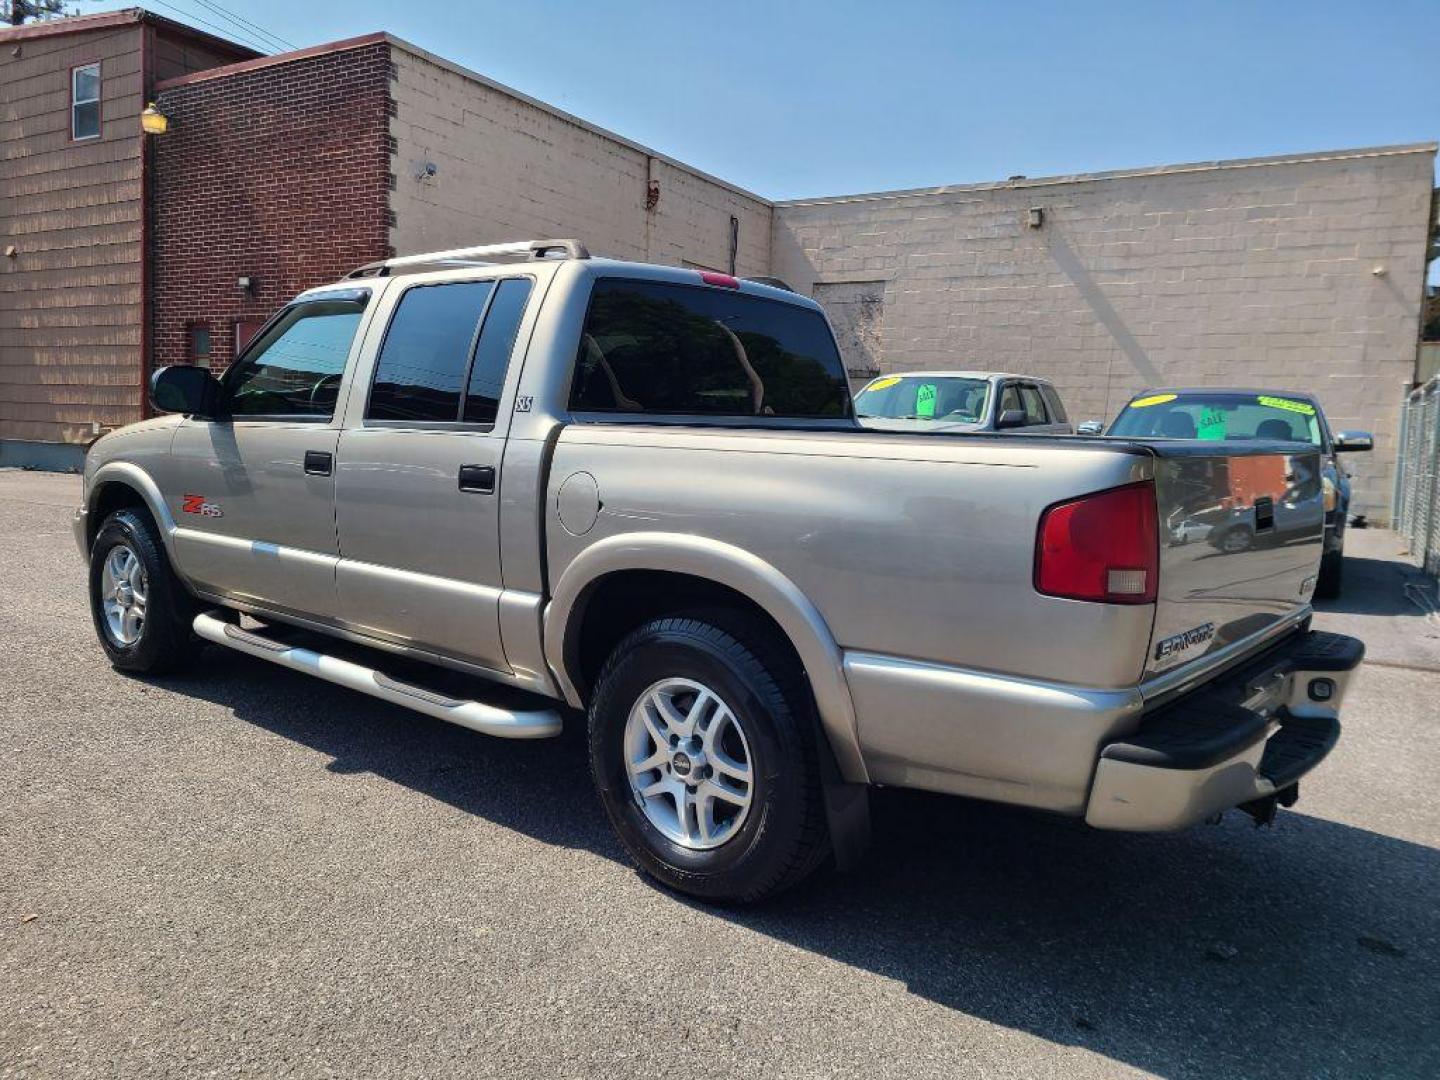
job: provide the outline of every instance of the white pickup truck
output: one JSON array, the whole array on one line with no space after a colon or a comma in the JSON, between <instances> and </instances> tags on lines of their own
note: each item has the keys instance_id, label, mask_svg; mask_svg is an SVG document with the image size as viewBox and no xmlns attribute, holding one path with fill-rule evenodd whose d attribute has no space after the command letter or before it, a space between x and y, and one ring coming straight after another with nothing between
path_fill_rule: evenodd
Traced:
<instances>
[{"instance_id":1,"label":"white pickup truck","mask_svg":"<svg viewBox=\"0 0 1440 1080\"><path fill-rule=\"evenodd\" d=\"M831 329L815 303L783 289L712 273L591 258L576 241L539 241L391 259L299 296L272 319L222 378L185 365L156 371L150 393L161 416L106 435L89 449L76 525L99 641L118 669L153 674L194 658L206 640L493 736L549 737L586 710L594 785L620 839L645 870L674 888L710 899L754 900L790 886L824 863L853 864L868 834L868 785L899 785L1036 807L1112 829L1174 830L1239 805L1266 821L1336 742L1345 683L1364 652L1358 641L1308 629L1324 524L1317 451L1298 444L883 433L858 427ZM1238 552L1162 544L1159 522L1221 504L1249 516L1262 543Z\"/></svg>"}]
</instances>

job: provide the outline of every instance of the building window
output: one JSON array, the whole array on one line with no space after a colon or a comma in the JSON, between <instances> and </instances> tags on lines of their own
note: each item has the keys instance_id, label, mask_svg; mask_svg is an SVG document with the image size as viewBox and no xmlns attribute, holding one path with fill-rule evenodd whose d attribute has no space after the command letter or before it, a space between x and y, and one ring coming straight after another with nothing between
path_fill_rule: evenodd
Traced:
<instances>
[{"instance_id":1,"label":"building window","mask_svg":"<svg viewBox=\"0 0 1440 1080\"><path fill-rule=\"evenodd\" d=\"M234 344L232 356L239 357L249 343L265 325L265 319L240 319L234 323Z\"/></svg>"},{"instance_id":2,"label":"building window","mask_svg":"<svg viewBox=\"0 0 1440 1080\"><path fill-rule=\"evenodd\" d=\"M72 68L71 106L72 116L72 138L76 140L95 138L101 134L101 106L100 102L101 84L101 65L97 62Z\"/></svg>"},{"instance_id":3,"label":"building window","mask_svg":"<svg viewBox=\"0 0 1440 1080\"><path fill-rule=\"evenodd\" d=\"M195 366L210 368L212 349L212 338L210 329L206 324L190 325L189 335L190 360Z\"/></svg>"}]
</instances>

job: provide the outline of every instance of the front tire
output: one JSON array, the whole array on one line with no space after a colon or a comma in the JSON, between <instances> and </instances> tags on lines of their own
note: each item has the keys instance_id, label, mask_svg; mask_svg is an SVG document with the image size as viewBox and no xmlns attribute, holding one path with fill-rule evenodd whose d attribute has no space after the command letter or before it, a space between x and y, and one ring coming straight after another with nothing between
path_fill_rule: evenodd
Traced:
<instances>
[{"instance_id":1,"label":"front tire","mask_svg":"<svg viewBox=\"0 0 1440 1080\"><path fill-rule=\"evenodd\" d=\"M715 902L754 902L799 884L829 853L812 705L799 668L761 627L710 616L658 618L629 634L613 651L600 675L589 713L589 748L592 776L605 811L623 845L645 872L677 891Z\"/></svg>"},{"instance_id":2,"label":"front tire","mask_svg":"<svg viewBox=\"0 0 1440 1080\"><path fill-rule=\"evenodd\" d=\"M89 582L91 612L98 639L115 669L138 674L156 675L166 673L190 661L200 646L191 629L195 606L170 566L154 524L146 514L129 508L112 512L102 525L91 548Z\"/></svg>"}]
</instances>

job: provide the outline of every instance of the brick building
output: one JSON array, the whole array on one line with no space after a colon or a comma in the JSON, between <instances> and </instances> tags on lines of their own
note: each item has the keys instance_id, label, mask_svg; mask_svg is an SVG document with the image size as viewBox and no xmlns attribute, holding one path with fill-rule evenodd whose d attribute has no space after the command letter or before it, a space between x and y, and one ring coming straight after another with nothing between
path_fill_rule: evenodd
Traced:
<instances>
[{"instance_id":1,"label":"brick building","mask_svg":"<svg viewBox=\"0 0 1440 1080\"><path fill-rule=\"evenodd\" d=\"M131 172L143 175L149 210L133 217L127 243L143 243L148 277L131 268L127 304L147 315L125 333L106 336L104 359L68 362L65 336L49 346L56 372L5 365L15 346L0 339L0 463L35 451L36 441L69 442L73 461L92 428L139 418L141 382L152 365L189 361L221 369L264 318L294 293L388 254L539 236L579 236L598 254L785 278L826 305L852 372L962 366L1017 368L1052 377L1078 418L1109 417L1129 391L1148 383L1266 383L1317 390L1337 424L1376 430L1377 453L1356 458L1357 510L1386 517L1399 395L1415 374L1432 204L1434 143L774 203L486 79L385 33L268 57L237 50L230 63L199 62L143 80L170 122L169 133L152 139L148 170L135 127L139 87L122 113ZM0 213L0 242L21 250L0 269L0 287L36 303L38 279L5 276L33 271L25 232ZM93 371L123 387L96 403L86 381ZM16 427L13 414L38 407L55 413L47 422ZM19 157L28 133L7 131L3 161ZM96 337L88 315L72 310L63 325ZM83 304L84 279L67 280L68 297ZM32 182L39 198L54 198L52 178ZM0 301L0 335L17 324Z\"/></svg>"},{"instance_id":2,"label":"brick building","mask_svg":"<svg viewBox=\"0 0 1440 1080\"><path fill-rule=\"evenodd\" d=\"M385 33L174 78L157 86L157 102L172 126L156 147L154 363L197 362L221 369L264 318L295 293L389 254L439 249L506 238L580 235L595 254L757 274L769 273L772 209L767 201L503 87Z\"/></svg>"}]
</instances>

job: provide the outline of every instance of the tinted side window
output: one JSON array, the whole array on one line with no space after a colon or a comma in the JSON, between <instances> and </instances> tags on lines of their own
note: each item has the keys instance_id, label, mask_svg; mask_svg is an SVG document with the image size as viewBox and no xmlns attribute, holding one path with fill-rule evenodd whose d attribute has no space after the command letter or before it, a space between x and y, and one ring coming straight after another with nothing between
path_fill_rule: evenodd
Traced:
<instances>
[{"instance_id":1,"label":"tinted side window","mask_svg":"<svg viewBox=\"0 0 1440 1080\"><path fill-rule=\"evenodd\" d=\"M1027 425L1044 425L1049 423L1044 403L1037 387L1027 384L1022 384L1019 389L1023 409L1025 413L1025 420Z\"/></svg>"},{"instance_id":2,"label":"tinted side window","mask_svg":"<svg viewBox=\"0 0 1440 1080\"><path fill-rule=\"evenodd\" d=\"M1043 384L1040 388L1044 397L1054 423L1068 423L1068 418L1058 393L1053 387Z\"/></svg>"},{"instance_id":3,"label":"tinted side window","mask_svg":"<svg viewBox=\"0 0 1440 1080\"><path fill-rule=\"evenodd\" d=\"M292 416L329 418L333 413L347 358L366 300L300 302L284 312L224 378L225 411L234 416Z\"/></svg>"},{"instance_id":4,"label":"tinted side window","mask_svg":"<svg viewBox=\"0 0 1440 1080\"><path fill-rule=\"evenodd\" d=\"M1013 383L1008 383L1004 386L996 416L1011 410L1023 411L1023 406L1021 402L1017 385Z\"/></svg>"},{"instance_id":5,"label":"tinted side window","mask_svg":"<svg viewBox=\"0 0 1440 1080\"><path fill-rule=\"evenodd\" d=\"M510 278L500 282L485 318L469 379L463 419L468 423L494 424L510 357L533 283L527 278Z\"/></svg>"},{"instance_id":6,"label":"tinted side window","mask_svg":"<svg viewBox=\"0 0 1440 1080\"><path fill-rule=\"evenodd\" d=\"M824 318L814 310L721 289L666 283L605 279L595 284L578 355L570 405L573 410L683 415L764 416L807 418L842 417L850 414L847 384L839 354Z\"/></svg>"},{"instance_id":7,"label":"tinted side window","mask_svg":"<svg viewBox=\"0 0 1440 1080\"><path fill-rule=\"evenodd\" d=\"M465 282L412 287L403 295L388 328L378 360L366 415L367 419L425 422L455 422L459 419L461 394L475 341L476 330L495 283L491 282Z\"/></svg>"}]
</instances>

